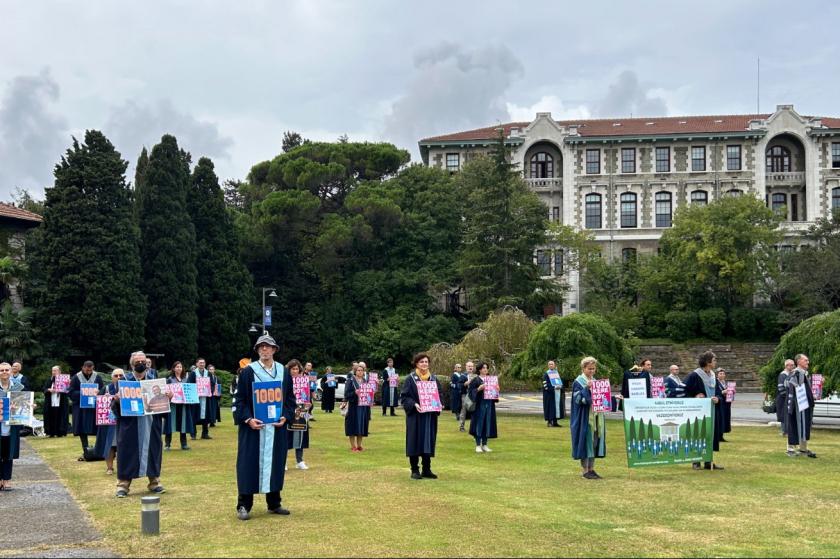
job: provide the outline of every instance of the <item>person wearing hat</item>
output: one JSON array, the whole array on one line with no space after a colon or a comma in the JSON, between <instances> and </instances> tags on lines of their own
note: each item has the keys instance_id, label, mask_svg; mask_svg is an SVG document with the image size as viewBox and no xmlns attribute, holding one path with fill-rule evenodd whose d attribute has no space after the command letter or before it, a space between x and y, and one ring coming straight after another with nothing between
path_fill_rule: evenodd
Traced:
<instances>
[{"instance_id":1,"label":"person wearing hat","mask_svg":"<svg viewBox=\"0 0 840 559\"><path fill-rule=\"evenodd\" d=\"M72 377L69 390L69 397L72 403L72 422L74 435L80 438L82 449L82 454L78 460L85 461L85 457L89 444L88 436L97 434L96 417L96 408L81 408L81 383L95 383L98 388L97 394L102 394L104 390L104 382L98 372L94 371L94 363L90 361L84 361L82 370Z\"/></svg>"},{"instance_id":2,"label":"person wearing hat","mask_svg":"<svg viewBox=\"0 0 840 559\"><path fill-rule=\"evenodd\" d=\"M255 494L264 493L269 514L289 515L290 511L282 506L280 493L283 488L288 447L288 433L286 425L292 421L295 411L296 403L290 372L273 358L279 346L269 334L259 337L254 347L260 359L245 367L239 375L235 400L235 419L238 426L238 443L236 467L238 492L237 515L240 520L249 520ZM253 402L254 382L282 381L282 411L278 422L266 424L254 417Z\"/></svg>"}]
</instances>

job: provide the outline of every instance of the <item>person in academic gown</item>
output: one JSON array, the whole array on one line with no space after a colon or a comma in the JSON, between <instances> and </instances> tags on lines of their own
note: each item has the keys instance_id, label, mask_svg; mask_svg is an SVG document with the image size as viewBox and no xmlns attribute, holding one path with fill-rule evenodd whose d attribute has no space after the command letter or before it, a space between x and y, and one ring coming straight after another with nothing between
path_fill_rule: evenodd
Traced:
<instances>
[{"instance_id":1,"label":"person in academic gown","mask_svg":"<svg viewBox=\"0 0 840 559\"><path fill-rule=\"evenodd\" d=\"M459 362L454 365L454 371L450 379L450 409L457 419L461 413L462 403L462 395L464 392L466 377L462 372L462 366Z\"/></svg>"},{"instance_id":2,"label":"person in academic gown","mask_svg":"<svg viewBox=\"0 0 840 559\"><path fill-rule=\"evenodd\" d=\"M82 449L82 455L78 461L84 461L84 456L88 446L88 437L97 433L95 408L81 408L81 383L95 383L98 387L98 394L102 394L104 390L104 382L100 374L94 370L94 362L85 360L81 370L71 378L69 397L72 403L72 415L73 433L80 438Z\"/></svg>"},{"instance_id":3,"label":"person in academic gown","mask_svg":"<svg viewBox=\"0 0 840 559\"><path fill-rule=\"evenodd\" d=\"M786 426L787 410L787 379L792 373L796 366L792 359L787 359L784 364L784 368L779 374L777 378L777 390L775 399L775 403L777 420L780 425L780 431L783 436L787 434Z\"/></svg>"},{"instance_id":4,"label":"person in academic gown","mask_svg":"<svg viewBox=\"0 0 840 559\"><path fill-rule=\"evenodd\" d=\"M94 447L94 455L103 459L106 461L106 474L113 475L114 471L113 466L116 455L117 444L116 439L116 425L98 425L97 430L96 441ZM117 368L112 371L111 376L111 383L105 387L105 393L113 396L117 393L119 381L124 379L125 374L123 369Z\"/></svg>"},{"instance_id":5,"label":"person in academic gown","mask_svg":"<svg viewBox=\"0 0 840 559\"><path fill-rule=\"evenodd\" d=\"M26 376L22 374L22 365L21 361L15 360L12 364L11 380L16 383L21 385L23 391L31 391L33 387L30 387L29 380Z\"/></svg>"},{"instance_id":6,"label":"person in academic gown","mask_svg":"<svg viewBox=\"0 0 840 559\"><path fill-rule=\"evenodd\" d=\"M0 427L0 491L10 491L14 460L19 458L20 442L20 432L21 426L11 425L7 422L1 422ZM23 391L24 386L11 380L11 365L5 362L0 364L0 397L8 397L8 393Z\"/></svg>"},{"instance_id":7,"label":"person in academic gown","mask_svg":"<svg viewBox=\"0 0 840 559\"><path fill-rule=\"evenodd\" d=\"M399 385L399 377L394 367L393 359L388 357L385 370L382 373L381 385L382 387L382 416L386 415L387 408L390 408L390 416L396 416L395 407L399 405L399 396L400 392ZM391 376L396 376L397 380L397 386L393 388L390 384L390 380Z\"/></svg>"},{"instance_id":8,"label":"person in academic gown","mask_svg":"<svg viewBox=\"0 0 840 559\"><path fill-rule=\"evenodd\" d=\"M651 381L652 362L648 359L642 359L638 366L635 366L628 371L625 371L622 382L621 391L622 398L630 398L629 385L629 381L632 379L644 379L646 387L646 398L652 398Z\"/></svg>"},{"instance_id":9,"label":"person in academic gown","mask_svg":"<svg viewBox=\"0 0 840 559\"><path fill-rule=\"evenodd\" d=\"M329 387L326 379L327 375L332 374L332 367L326 367L323 380L321 384L322 388L322 397L321 404L322 410L326 413L333 413L335 406L335 398L336 386Z\"/></svg>"},{"instance_id":10,"label":"person in academic gown","mask_svg":"<svg viewBox=\"0 0 840 559\"><path fill-rule=\"evenodd\" d=\"M556 365L554 361L548 361L548 368L543 377L543 415L548 427L559 427L558 420L565 418L565 391L561 380L561 384L557 386L553 385L549 376L550 372L557 374Z\"/></svg>"},{"instance_id":11,"label":"person in academic gown","mask_svg":"<svg viewBox=\"0 0 840 559\"><path fill-rule=\"evenodd\" d=\"M685 380L685 398L711 398L714 428L713 441L713 451L719 451L719 443L723 441L723 414L721 402L724 398L713 372L716 365L716 355L710 351L706 351L698 357L698 368L688 375ZM703 467L712 470L723 470L724 468L712 462L706 462ZM700 470L700 463L696 462L692 465L695 470Z\"/></svg>"},{"instance_id":12,"label":"person in academic gown","mask_svg":"<svg viewBox=\"0 0 840 559\"><path fill-rule=\"evenodd\" d=\"M685 385L679 377L680 368L676 365L670 365L669 376L665 378L664 383L667 398L681 398L685 397Z\"/></svg>"},{"instance_id":13,"label":"person in academic gown","mask_svg":"<svg viewBox=\"0 0 840 559\"><path fill-rule=\"evenodd\" d=\"M495 405L497 401L484 398L484 378L488 377L489 369L486 363L480 362L475 366L479 374L468 384L468 392L470 397L475 403L475 410L471 417L469 434L474 437L476 445L476 453L493 452L487 445L488 439L494 439L498 437Z\"/></svg>"},{"instance_id":14,"label":"person in academic gown","mask_svg":"<svg viewBox=\"0 0 840 559\"><path fill-rule=\"evenodd\" d=\"M68 417L70 404L68 393L54 392L54 382L57 376L62 373L59 366L52 367L51 376L45 383L42 390L44 394L44 411L43 415L44 425L44 433L50 437L63 437L67 435L69 428L69 421Z\"/></svg>"},{"instance_id":15,"label":"person in academic gown","mask_svg":"<svg viewBox=\"0 0 840 559\"><path fill-rule=\"evenodd\" d=\"M421 412L417 382L424 381L431 381L436 383L439 397L442 392L442 385L435 375L429 371L430 359L426 353L419 353L413 357L414 370L406 379L403 385L401 396L402 405L406 415L406 455L409 459L412 479L438 479L431 469L431 460L435 455L438 420L440 412ZM422 473L419 467L422 460Z\"/></svg>"},{"instance_id":16,"label":"person in academic gown","mask_svg":"<svg viewBox=\"0 0 840 559\"><path fill-rule=\"evenodd\" d=\"M295 453L296 468L303 470L309 469L304 460L304 450L309 448L310 442L310 432L308 428L304 431L296 430L289 430L287 425L288 437L288 443L289 449L294 449ZM285 365L292 378L299 377L309 378L309 374L297 359L293 359ZM296 399L295 403L296 407L304 404L307 415L312 408L311 397L311 389L310 391L310 401L306 402L303 400L299 401Z\"/></svg>"},{"instance_id":17,"label":"person in academic gown","mask_svg":"<svg viewBox=\"0 0 840 559\"><path fill-rule=\"evenodd\" d=\"M347 409L345 420L345 434L349 439L352 452L363 452L362 439L369 435L369 426L371 411L371 407L365 406L359 406L359 397L357 392L364 381L365 373L365 363L356 363L353 377L348 377L345 386L344 402L342 407Z\"/></svg>"},{"instance_id":18,"label":"person in academic gown","mask_svg":"<svg viewBox=\"0 0 840 559\"><path fill-rule=\"evenodd\" d=\"M202 429L201 439L213 439L209 434L209 424L215 420L215 397L199 397L199 405L193 405L194 417L194 422L196 426L200 425ZM210 378L210 385L211 395L215 390L215 382L214 377L205 367L205 361L202 357L196 360L196 369L189 373L187 382L192 383L196 383L196 378L201 377Z\"/></svg>"},{"instance_id":19,"label":"person in academic gown","mask_svg":"<svg viewBox=\"0 0 840 559\"><path fill-rule=\"evenodd\" d=\"M150 492L160 494L166 490L160 483L163 449L163 414L137 416L123 416L120 412L120 394L118 390L112 402L112 410L117 417L117 475L118 479L116 497L123 498L128 495L133 479L145 477L149 479L147 487ZM144 352L134 352L130 360L133 370L133 378L138 381L146 380L146 360Z\"/></svg>"},{"instance_id":20,"label":"person in academic gown","mask_svg":"<svg viewBox=\"0 0 840 559\"><path fill-rule=\"evenodd\" d=\"M249 520L255 494L264 493L268 510L272 514L289 515L289 510L281 506L281 492L284 482L288 441L287 424L293 420L295 409L295 397L290 373L283 365L274 361L274 354L280 347L270 335L262 335L255 344L255 349L260 359L243 368L239 376L235 404L236 422L238 426L238 442L236 468L238 493L237 512L239 520ZM265 424L254 417L253 404L253 386L255 382L267 382L282 380L283 402L281 416L277 423Z\"/></svg>"},{"instance_id":21,"label":"person in academic gown","mask_svg":"<svg viewBox=\"0 0 840 559\"><path fill-rule=\"evenodd\" d=\"M212 379L213 391L214 396L212 397L213 401L213 415L209 426L214 428L216 423L221 423L221 388L219 388L219 396L215 395L217 391L216 385L220 385L220 379L218 375L216 375L215 366L211 364L206 368L210 373Z\"/></svg>"},{"instance_id":22,"label":"person in academic gown","mask_svg":"<svg viewBox=\"0 0 840 559\"><path fill-rule=\"evenodd\" d=\"M174 433L179 433L179 439L182 450L190 450L187 440L187 434L195 436L196 432L194 421L193 405L187 404L170 403L170 412L166 418L164 426L165 441L166 445L164 449L169 450L171 446L172 438ZM167 380L167 384L177 384L188 383L188 376L184 370L183 365L180 361L176 361L172 366L170 374Z\"/></svg>"},{"instance_id":23,"label":"person in academic gown","mask_svg":"<svg viewBox=\"0 0 840 559\"><path fill-rule=\"evenodd\" d=\"M788 444L787 455L796 456L795 446L799 444L799 454L814 458L818 456L808 448L808 442L810 438L813 419L814 401L809 370L810 361L807 355L799 354L794 359L796 367L787 378L786 426L788 437ZM808 405L807 410L801 411L795 390L800 386L804 386Z\"/></svg>"},{"instance_id":24,"label":"person in academic gown","mask_svg":"<svg viewBox=\"0 0 840 559\"><path fill-rule=\"evenodd\" d=\"M597 371L597 360L593 357L585 357L581 362L581 373L572 384L571 414L570 421L572 452L573 459L580 461L583 473L582 477L589 479L602 479L594 469L595 458L604 458L606 454L606 424L604 412L592 412L592 401L591 386Z\"/></svg>"},{"instance_id":25,"label":"person in academic gown","mask_svg":"<svg viewBox=\"0 0 840 559\"><path fill-rule=\"evenodd\" d=\"M726 371L722 368L717 368L716 371L718 389L722 395L722 398L720 403L722 415L722 429L724 434L731 432L731 414L732 402L726 402L726 390L727 386L726 381ZM723 438L721 442L727 442Z\"/></svg>"}]
</instances>

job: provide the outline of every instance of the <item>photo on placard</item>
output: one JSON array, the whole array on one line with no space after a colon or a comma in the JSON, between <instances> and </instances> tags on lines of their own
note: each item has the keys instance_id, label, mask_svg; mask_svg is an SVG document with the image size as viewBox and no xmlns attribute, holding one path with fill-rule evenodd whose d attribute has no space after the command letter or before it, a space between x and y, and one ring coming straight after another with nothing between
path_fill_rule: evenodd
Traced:
<instances>
[{"instance_id":1,"label":"photo on placard","mask_svg":"<svg viewBox=\"0 0 840 559\"><path fill-rule=\"evenodd\" d=\"M153 379L141 381L141 392L144 402L145 414L150 415L161 414L170 412L170 401L167 392L166 379Z\"/></svg>"}]
</instances>

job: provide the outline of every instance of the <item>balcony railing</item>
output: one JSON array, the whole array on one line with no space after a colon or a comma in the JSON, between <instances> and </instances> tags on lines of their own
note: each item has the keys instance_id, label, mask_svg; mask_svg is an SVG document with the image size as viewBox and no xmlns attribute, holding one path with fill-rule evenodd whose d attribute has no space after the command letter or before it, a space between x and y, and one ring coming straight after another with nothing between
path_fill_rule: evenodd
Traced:
<instances>
[{"instance_id":1,"label":"balcony railing","mask_svg":"<svg viewBox=\"0 0 840 559\"><path fill-rule=\"evenodd\" d=\"M766 172L766 179L768 184L787 184L800 185L805 183L805 172Z\"/></svg>"},{"instance_id":2,"label":"balcony railing","mask_svg":"<svg viewBox=\"0 0 840 559\"><path fill-rule=\"evenodd\" d=\"M545 191L555 189L562 189L562 180L561 176L556 178L526 178L525 181L531 189L538 191Z\"/></svg>"}]
</instances>

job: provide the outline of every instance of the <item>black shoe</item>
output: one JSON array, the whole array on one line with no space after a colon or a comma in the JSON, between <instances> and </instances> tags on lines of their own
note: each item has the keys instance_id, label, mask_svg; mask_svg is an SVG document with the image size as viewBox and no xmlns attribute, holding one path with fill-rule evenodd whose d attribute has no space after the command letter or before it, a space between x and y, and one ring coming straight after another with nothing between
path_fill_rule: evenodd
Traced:
<instances>
[{"instance_id":1,"label":"black shoe","mask_svg":"<svg viewBox=\"0 0 840 559\"><path fill-rule=\"evenodd\" d=\"M170 445L166 445L164 448L165 451L167 451L171 450L171 446Z\"/></svg>"},{"instance_id":2,"label":"black shoe","mask_svg":"<svg viewBox=\"0 0 840 559\"><path fill-rule=\"evenodd\" d=\"M593 472L589 471L582 475L583 478L590 479L597 479L594 474Z\"/></svg>"},{"instance_id":3,"label":"black shoe","mask_svg":"<svg viewBox=\"0 0 840 559\"><path fill-rule=\"evenodd\" d=\"M429 470L428 471L424 471L421 475L422 478L433 479L439 479L437 478L439 477Z\"/></svg>"},{"instance_id":4,"label":"black shoe","mask_svg":"<svg viewBox=\"0 0 840 559\"><path fill-rule=\"evenodd\" d=\"M552 422L547 422L547 427L549 428L553 426L551 423Z\"/></svg>"},{"instance_id":5,"label":"black shoe","mask_svg":"<svg viewBox=\"0 0 840 559\"><path fill-rule=\"evenodd\" d=\"M191 450L191 448L187 445L182 445L181 448L182 452L183 451Z\"/></svg>"},{"instance_id":6,"label":"black shoe","mask_svg":"<svg viewBox=\"0 0 840 559\"><path fill-rule=\"evenodd\" d=\"M414 480L419 480L423 478L419 472L420 471L412 471L410 478Z\"/></svg>"},{"instance_id":7,"label":"black shoe","mask_svg":"<svg viewBox=\"0 0 840 559\"><path fill-rule=\"evenodd\" d=\"M465 432L465 428L464 426L460 426L459 431L460 432Z\"/></svg>"},{"instance_id":8,"label":"black shoe","mask_svg":"<svg viewBox=\"0 0 840 559\"><path fill-rule=\"evenodd\" d=\"M693 470L698 470L702 469L700 463L693 463L692 466Z\"/></svg>"},{"instance_id":9,"label":"black shoe","mask_svg":"<svg viewBox=\"0 0 840 559\"><path fill-rule=\"evenodd\" d=\"M817 455L813 452L809 450L807 451L806 452L806 456L810 458L817 458Z\"/></svg>"},{"instance_id":10,"label":"black shoe","mask_svg":"<svg viewBox=\"0 0 840 559\"><path fill-rule=\"evenodd\" d=\"M393 412L392 413L391 411L390 416L397 416L397 414Z\"/></svg>"},{"instance_id":11,"label":"black shoe","mask_svg":"<svg viewBox=\"0 0 840 559\"><path fill-rule=\"evenodd\" d=\"M270 510L269 509L269 514L286 515L290 515L290 510L286 509L281 506L278 507Z\"/></svg>"},{"instance_id":12,"label":"black shoe","mask_svg":"<svg viewBox=\"0 0 840 559\"><path fill-rule=\"evenodd\" d=\"M385 411L384 413L383 411L382 416L386 416L387 415Z\"/></svg>"},{"instance_id":13,"label":"black shoe","mask_svg":"<svg viewBox=\"0 0 840 559\"><path fill-rule=\"evenodd\" d=\"M592 474L592 478L595 479L604 479L598 474L594 470L590 472Z\"/></svg>"},{"instance_id":14,"label":"black shoe","mask_svg":"<svg viewBox=\"0 0 840 559\"><path fill-rule=\"evenodd\" d=\"M202 435L201 438L203 440L209 440L213 438L208 434L204 434L206 435Z\"/></svg>"},{"instance_id":15,"label":"black shoe","mask_svg":"<svg viewBox=\"0 0 840 559\"><path fill-rule=\"evenodd\" d=\"M311 422L315 422L317 420L313 417L312 417L307 421Z\"/></svg>"},{"instance_id":16,"label":"black shoe","mask_svg":"<svg viewBox=\"0 0 840 559\"><path fill-rule=\"evenodd\" d=\"M237 508L237 515L239 520L245 521L250 519L250 513L245 507L241 506Z\"/></svg>"}]
</instances>

